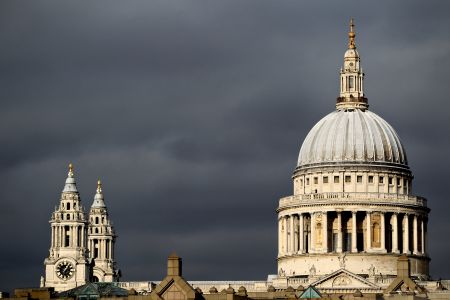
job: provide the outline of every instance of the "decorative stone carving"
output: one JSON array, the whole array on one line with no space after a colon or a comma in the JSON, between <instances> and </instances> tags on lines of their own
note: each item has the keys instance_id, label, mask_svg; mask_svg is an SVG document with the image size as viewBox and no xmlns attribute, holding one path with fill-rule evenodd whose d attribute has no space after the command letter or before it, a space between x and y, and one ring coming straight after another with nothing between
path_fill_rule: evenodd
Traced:
<instances>
[{"instance_id":1,"label":"decorative stone carving","mask_svg":"<svg viewBox=\"0 0 450 300\"><path fill-rule=\"evenodd\" d=\"M333 280L333 287L338 286L347 286L351 284L351 279L347 276L345 275L341 275L337 277Z\"/></svg>"},{"instance_id":2,"label":"decorative stone carving","mask_svg":"<svg viewBox=\"0 0 450 300\"><path fill-rule=\"evenodd\" d=\"M376 269L373 265L372 263L370 267L368 270L370 276L375 276L375 273Z\"/></svg>"},{"instance_id":3,"label":"decorative stone carving","mask_svg":"<svg viewBox=\"0 0 450 300\"><path fill-rule=\"evenodd\" d=\"M314 263L309 270L309 276L311 276L311 277L316 275L316 269L314 265Z\"/></svg>"},{"instance_id":4,"label":"decorative stone carving","mask_svg":"<svg viewBox=\"0 0 450 300\"><path fill-rule=\"evenodd\" d=\"M346 254L347 253L341 253L338 257L340 268L341 268L345 269L346 259L347 261Z\"/></svg>"}]
</instances>

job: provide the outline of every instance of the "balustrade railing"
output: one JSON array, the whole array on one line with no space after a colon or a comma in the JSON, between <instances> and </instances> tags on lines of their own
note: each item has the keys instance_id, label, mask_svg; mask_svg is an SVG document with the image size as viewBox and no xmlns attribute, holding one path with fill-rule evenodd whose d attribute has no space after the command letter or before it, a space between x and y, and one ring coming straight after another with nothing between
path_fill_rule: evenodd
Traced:
<instances>
[{"instance_id":1,"label":"balustrade railing","mask_svg":"<svg viewBox=\"0 0 450 300\"><path fill-rule=\"evenodd\" d=\"M386 203L397 203L421 206L427 207L427 200L422 197L398 194L380 193L349 192L348 192L328 192L324 193L318 193L295 195L281 198L279 202L279 207L286 207L304 204L321 204L331 200L333 203L340 202L349 202Z\"/></svg>"}]
</instances>

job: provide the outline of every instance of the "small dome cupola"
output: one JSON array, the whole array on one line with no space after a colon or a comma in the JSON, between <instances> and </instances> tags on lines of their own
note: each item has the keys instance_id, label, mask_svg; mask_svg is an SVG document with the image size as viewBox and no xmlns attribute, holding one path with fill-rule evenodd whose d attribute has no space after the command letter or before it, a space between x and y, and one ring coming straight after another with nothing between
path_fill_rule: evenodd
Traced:
<instances>
[{"instance_id":1,"label":"small dome cupola","mask_svg":"<svg viewBox=\"0 0 450 300\"><path fill-rule=\"evenodd\" d=\"M354 109L356 108L364 110L368 109L368 104L367 99L364 94L364 74L360 65L360 57L355 44L355 35L353 19L350 20L350 30L348 34L349 40L347 49L344 56L344 65L340 71L340 95L337 99L336 107L338 110L347 109Z\"/></svg>"},{"instance_id":2,"label":"small dome cupola","mask_svg":"<svg viewBox=\"0 0 450 300\"><path fill-rule=\"evenodd\" d=\"M99 179L97 183L97 188L96 193L94 197L94 202L93 200L92 208L102 208L106 207L106 206L104 202L104 198L101 185L101 181Z\"/></svg>"},{"instance_id":3,"label":"small dome cupola","mask_svg":"<svg viewBox=\"0 0 450 300\"><path fill-rule=\"evenodd\" d=\"M63 193L69 193L78 192L76 186L76 184L73 171L73 164L71 163L69 163L69 169L68 176L65 182L65 187L64 185Z\"/></svg>"}]
</instances>

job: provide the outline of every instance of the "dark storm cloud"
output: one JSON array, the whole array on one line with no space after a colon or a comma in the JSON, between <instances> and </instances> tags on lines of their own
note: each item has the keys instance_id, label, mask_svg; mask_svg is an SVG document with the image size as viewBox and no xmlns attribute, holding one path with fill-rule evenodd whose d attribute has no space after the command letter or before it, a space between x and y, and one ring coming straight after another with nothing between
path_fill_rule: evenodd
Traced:
<instances>
[{"instance_id":1,"label":"dark storm cloud","mask_svg":"<svg viewBox=\"0 0 450 300\"><path fill-rule=\"evenodd\" d=\"M59 198L69 161L75 162L77 183L86 209L91 205L97 177L102 177L107 205L118 233L117 258L126 280L159 280L163 276L166 255L175 250L184 258L187 278L195 280L220 279L262 279L276 271L276 199L291 193L290 179L302 141L315 122L332 110L337 93L338 73L346 46L347 23L350 15L356 18L357 42L366 76L366 90L372 110L384 117L399 133L407 150L411 167L415 175L415 193L429 197L431 267L433 276L450 278L450 263L446 257L450 242L439 237L448 235L448 213L450 205L445 199L450 147L449 89L450 51L448 3L408 1L366 3L342 2L337 3L286 1L95 1L34 2L2 1L0 5L0 158L1 206L0 289L38 285L50 241L48 219Z\"/></svg>"}]
</instances>

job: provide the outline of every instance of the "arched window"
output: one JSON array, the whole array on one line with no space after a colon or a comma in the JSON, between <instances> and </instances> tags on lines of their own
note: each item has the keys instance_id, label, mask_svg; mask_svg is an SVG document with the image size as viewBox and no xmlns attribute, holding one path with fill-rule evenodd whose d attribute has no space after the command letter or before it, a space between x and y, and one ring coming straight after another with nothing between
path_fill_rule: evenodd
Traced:
<instances>
[{"instance_id":1,"label":"arched window","mask_svg":"<svg viewBox=\"0 0 450 300\"><path fill-rule=\"evenodd\" d=\"M95 224L98 224L99 222L99 218L97 217L95 217Z\"/></svg>"},{"instance_id":2,"label":"arched window","mask_svg":"<svg viewBox=\"0 0 450 300\"><path fill-rule=\"evenodd\" d=\"M66 220L70 220L70 214L66 214Z\"/></svg>"},{"instance_id":3,"label":"arched window","mask_svg":"<svg viewBox=\"0 0 450 300\"><path fill-rule=\"evenodd\" d=\"M67 202L67 210L70 210L70 202Z\"/></svg>"}]
</instances>

